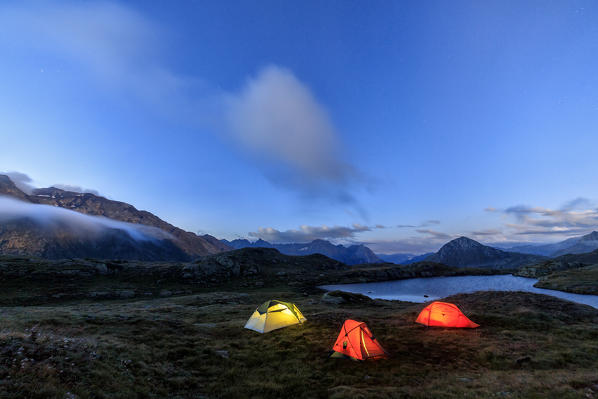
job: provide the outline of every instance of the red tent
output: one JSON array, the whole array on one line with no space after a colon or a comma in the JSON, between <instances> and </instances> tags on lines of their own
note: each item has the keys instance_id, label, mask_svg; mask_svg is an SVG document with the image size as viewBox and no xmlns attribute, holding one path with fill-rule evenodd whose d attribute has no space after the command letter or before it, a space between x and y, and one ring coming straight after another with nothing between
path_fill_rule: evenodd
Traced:
<instances>
[{"instance_id":1,"label":"red tent","mask_svg":"<svg viewBox=\"0 0 598 399\"><path fill-rule=\"evenodd\" d=\"M435 301L423 309L416 320L416 322L427 326L446 327L469 328L475 328L480 326L468 319L460 310L456 305L449 303Z\"/></svg>"},{"instance_id":2,"label":"red tent","mask_svg":"<svg viewBox=\"0 0 598 399\"><path fill-rule=\"evenodd\" d=\"M337 353L345 355L358 360L364 360L374 358L384 358L387 354L375 338L365 323L353 320L346 320L343 324L341 331L332 349Z\"/></svg>"}]
</instances>

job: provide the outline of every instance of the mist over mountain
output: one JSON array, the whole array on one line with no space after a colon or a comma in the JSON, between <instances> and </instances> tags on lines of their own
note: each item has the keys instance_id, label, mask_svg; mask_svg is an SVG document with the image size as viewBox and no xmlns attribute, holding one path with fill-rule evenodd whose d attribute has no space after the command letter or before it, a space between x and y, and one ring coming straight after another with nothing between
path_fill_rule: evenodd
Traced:
<instances>
[{"instance_id":1,"label":"mist over mountain","mask_svg":"<svg viewBox=\"0 0 598 399\"><path fill-rule=\"evenodd\" d=\"M383 261L374 254L369 248L364 245L353 245L346 247L342 245L334 245L328 241L319 239L308 243L273 244L261 239L254 242L244 239L237 239L232 241L222 240L222 242L236 249L251 247L257 247L274 248L284 254L298 256L318 253L339 261L349 265L368 263L382 263Z\"/></svg>"},{"instance_id":2,"label":"mist over mountain","mask_svg":"<svg viewBox=\"0 0 598 399\"><path fill-rule=\"evenodd\" d=\"M539 262L547 258L541 256L505 251L484 245L474 240L464 237L460 237L449 242L440 248L439 251L425 258L426 261L431 261L457 267L488 267L508 269Z\"/></svg>"},{"instance_id":3,"label":"mist over mountain","mask_svg":"<svg viewBox=\"0 0 598 399\"><path fill-rule=\"evenodd\" d=\"M230 248L214 237L207 235L201 237L173 226L147 211L140 211L131 205L122 202L110 200L92 193L83 193L67 191L53 187L33 190L28 194L19 189L8 176L0 175L0 218L2 222L0 233L0 253L24 255L33 255L52 258L69 257L86 257L152 260L183 260L224 251Z\"/></svg>"},{"instance_id":4,"label":"mist over mountain","mask_svg":"<svg viewBox=\"0 0 598 399\"><path fill-rule=\"evenodd\" d=\"M103 226L99 229L89 230L84 230L73 224L53 221L49 224L39 223L36 219L27 218L15 218L8 221L0 219L0 254L6 255L32 256L50 259L80 258L142 260L146 261L169 260L185 261L190 259L188 255L178 247L171 239L148 238L140 238L139 234L131 234L131 230L114 227Z\"/></svg>"}]
</instances>

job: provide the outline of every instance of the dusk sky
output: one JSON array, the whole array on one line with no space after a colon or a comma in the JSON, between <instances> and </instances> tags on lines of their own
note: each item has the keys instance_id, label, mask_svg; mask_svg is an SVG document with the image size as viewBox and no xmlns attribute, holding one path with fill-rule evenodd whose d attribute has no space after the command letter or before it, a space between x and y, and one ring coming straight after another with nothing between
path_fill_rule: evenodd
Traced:
<instances>
[{"instance_id":1,"label":"dusk sky","mask_svg":"<svg viewBox=\"0 0 598 399\"><path fill-rule=\"evenodd\" d=\"M598 3L592 1L473 1L467 2L341 1L20 2L0 2L0 172L20 172L12 175L19 183L39 187L61 184L90 190L152 212L183 229L229 239L242 237L282 242L304 242L320 237L342 243L365 242L377 253L432 251L455 236L466 235L485 243L550 242L598 230Z\"/></svg>"}]
</instances>

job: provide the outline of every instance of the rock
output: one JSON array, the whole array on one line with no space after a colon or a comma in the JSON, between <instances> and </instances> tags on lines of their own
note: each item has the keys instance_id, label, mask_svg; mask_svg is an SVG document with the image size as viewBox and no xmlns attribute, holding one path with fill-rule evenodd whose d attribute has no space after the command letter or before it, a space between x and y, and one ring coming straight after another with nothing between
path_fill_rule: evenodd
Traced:
<instances>
[{"instance_id":1,"label":"rock","mask_svg":"<svg viewBox=\"0 0 598 399\"><path fill-rule=\"evenodd\" d=\"M321 301L326 303L333 304L376 304L376 302L370 298L364 295L335 290L326 293L322 296Z\"/></svg>"},{"instance_id":2,"label":"rock","mask_svg":"<svg viewBox=\"0 0 598 399\"><path fill-rule=\"evenodd\" d=\"M226 350L216 350L215 353L219 356L225 359L229 359L229 352Z\"/></svg>"},{"instance_id":3,"label":"rock","mask_svg":"<svg viewBox=\"0 0 598 399\"><path fill-rule=\"evenodd\" d=\"M92 298L106 298L110 297L110 293L105 291L93 291L89 293L88 296Z\"/></svg>"},{"instance_id":4,"label":"rock","mask_svg":"<svg viewBox=\"0 0 598 399\"><path fill-rule=\"evenodd\" d=\"M527 356L520 358L516 360L516 364L520 366L525 363L527 363L531 362L531 358L530 356Z\"/></svg>"},{"instance_id":5,"label":"rock","mask_svg":"<svg viewBox=\"0 0 598 399\"><path fill-rule=\"evenodd\" d=\"M135 297L135 291L133 290L122 290L117 292L118 297L124 299L131 298Z\"/></svg>"},{"instance_id":6,"label":"rock","mask_svg":"<svg viewBox=\"0 0 598 399\"><path fill-rule=\"evenodd\" d=\"M97 272L102 275L108 274L108 269L106 265L107 264L101 263L97 264L94 265L94 266Z\"/></svg>"},{"instance_id":7,"label":"rock","mask_svg":"<svg viewBox=\"0 0 598 399\"><path fill-rule=\"evenodd\" d=\"M345 302L343 298L339 296L334 296L329 293L326 293L322 296L321 301L330 304L337 305L341 304Z\"/></svg>"}]
</instances>

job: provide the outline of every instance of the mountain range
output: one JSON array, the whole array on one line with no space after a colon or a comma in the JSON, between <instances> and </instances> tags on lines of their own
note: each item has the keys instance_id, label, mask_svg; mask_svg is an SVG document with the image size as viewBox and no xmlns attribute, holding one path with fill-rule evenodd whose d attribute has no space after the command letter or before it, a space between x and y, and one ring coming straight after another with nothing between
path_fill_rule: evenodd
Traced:
<instances>
[{"instance_id":1,"label":"mountain range","mask_svg":"<svg viewBox=\"0 0 598 399\"><path fill-rule=\"evenodd\" d=\"M0 254L33 255L51 258L91 257L148 260L187 260L232 249L211 235L199 236L176 227L164 221L150 212L139 210L127 203L112 200L90 193L82 193L67 191L53 187L35 189L30 193L23 192L5 175L0 175L0 196L4 196L6 203L0 213ZM62 208L61 213L53 208ZM82 219L81 214L88 217Z\"/></svg>"},{"instance_id":2,"label":"mountain range","mask_svg":"<svg viewBox=\"0 0 598 399\"><path fill-rule=\"evenodd\" d=\"M508 250L517 252L555 257L567 254L578 254L590 252L598 249L598 231L594 231L584 236L570 238L560 242L549 244L531 244L512 246Z\"/></svg>"},{"instance_id":3,"label":"mountain range","mask_svg":"<svg viewBox=\"0 0 598 399\"><path fill-rule=\"evenodd\" d=\"M252 242L246 239L237 239L232 241L222 240L223 243L236 249L251 247L257 247L274 248L283 254L296 256L314 254L318 253L349 265L369 263L382 263L383 261L376 256L369 248L364 245L353 245L346 247L342 245L335 245L325 240L318 239L308 243L296 243L276 244L270 243L262 239Z\"/></svg>"},{"instance_id":4,"label":"mountain range","mask_svg":"<svg viewBox=\"0 0 598 399\"><path fill-rule=\"evenodd\" d=\"M536 255L505 251L482 244L466 237L459 237L442 246L439 251L425 258L426 261L437 262L456 267L475 267L479 268L490 267L498 269L508 269L517 268L521 266L536 263L545 260L546 257Z\"/></svg>"},{"instance_id":5,"label":"mountain range","mask_svg":"<svg viewBox=\"0 0 598 399\"><path fill-rule=\"evenodd\" d=\"M377 257L383 261L386 262L405 265L416 263L425 260L429 256L434 253L426 253L418 255L406 253L395 253L393 254L376 254Z\"/></svg>"},{"instance_id":6,"label":"mountain range","mask_svg":"<svg viewBox=\"0 0 598 399\"><path fill-rule=\"evenodd\" d=\"M251 247L274 248L286 255L306 255L318 253L349 265L390 262L400 264L410 264L425 260L458 267L488 267L510 269L545 261L549 257L557 257L567 254L582 254L598 249L598 232L568 239L558 243L535 245L520 245L502 249L487 246L466 237L461 237L444 244L437 253L419 255L409 254L376 254L363 244L346 246L333 244L328 241L319 239L308 243L270 243L260 239L254 242L244 239L230 241L218 239L209 235L197 235L171 225L150 212L139 210L127 203L108 199L92 193L80 193L52 187L35 189L30 192L21 191L8 176L0 174L0 254L31 255L49 258L100 258L148 260L188 260L229 250Z\"/></svg>"}]
</instances>

